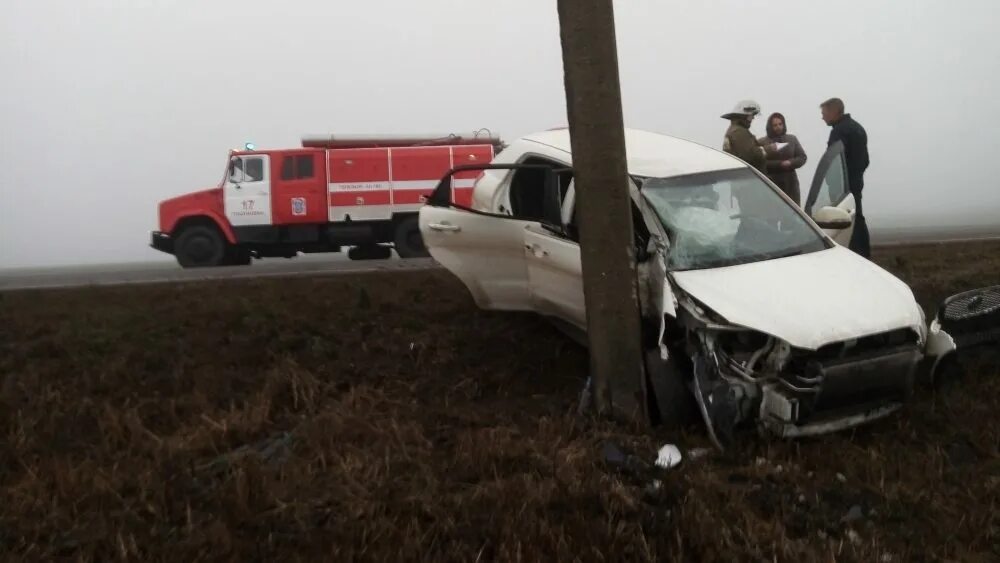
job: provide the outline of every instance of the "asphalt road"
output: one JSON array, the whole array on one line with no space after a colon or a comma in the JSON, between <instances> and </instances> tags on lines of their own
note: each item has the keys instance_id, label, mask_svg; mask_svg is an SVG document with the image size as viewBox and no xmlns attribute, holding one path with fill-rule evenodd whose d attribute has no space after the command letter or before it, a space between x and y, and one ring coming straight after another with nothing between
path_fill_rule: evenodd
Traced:
<instances>
[{"instance_id":1,"label":"asphalt road","mask_svg":"<svg viewBox=\"0 0 1000 563\"><path fill-rule=\"evenodd\" d=\"M292 259L273 258L255 261L251 266L241 266L184 270L170 259L153 262L140 263L38 268L0 269L0 291L150 283L165 283L210 280L315 275L331 275L375 271L390 271L434 268L439 267L431 258L402 260L395 256L386 260L351 261L343 254L327 254L301 255ZM888 246L952 242L1000 238L1000 226L990 227L948 228L934 229L921 228L884 230L873 233L873 246Z\"/></svg>"},{"instance_id":2,"label":"asphalt road","mask_svg":"<svg viewBox=\"0 0 1000 563\"><path fill-rule=\"evenodd\" d=\"M172 261L142 263L40 268L25 268L0 270L0 291L153 283L166 283L209 280L277 277L311 275L331 275L361 272L425 269L439 267L431 258L401 260L397 258L378 260L352 261L341 255L328 256L301 256L291 259L267 259L256 261L251 266L241 266L195 269L183 269Z\"/></svg>"}]
</instances>

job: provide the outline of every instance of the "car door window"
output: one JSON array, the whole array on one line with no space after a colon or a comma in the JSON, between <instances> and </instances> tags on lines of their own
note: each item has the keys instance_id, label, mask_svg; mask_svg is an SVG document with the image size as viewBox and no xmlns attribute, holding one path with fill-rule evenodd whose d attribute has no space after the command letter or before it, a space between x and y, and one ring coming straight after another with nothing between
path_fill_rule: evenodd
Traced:
<instances>
[{"instance_id":1,"label":"car door window","mask_svg":"<svg viewBox=\"0 0 1000 563\"><path fill-rule=\"evenodd\" d=\"M633 199L630 206L632 215L632 223L634 239L637 251L646 247L650 237L650 232L643 215ZM564 226L565 230L564 237L578 244L580 243L579 234L579 225L578 198L576 198L574 193L573 202L571 202L572 208L569 219ZM567 190L563 190L561 195L563 204L566 202ZM576 188L574 183L573 188L574 192Z\"/></svg>"},{"instance_id":2,"label":"car door window","mask_svg":"<svg viewBox=\"0 0 1000 563\"><path fill-rule=\"evenodd\" d=\"M836 206L846 195L846 184L843 173L843 154L836 154L830 168L823 177L814 207L817 209L827 206Z\"/></svg>"},{"instance_id":3,"label":"car door window","mask_svg":"<svg viewBox=\"0 0 1000 563\"><path fill-rule=\"evenodd\" d=\"M842 143L838 141L829 148L818 164L811 188L806 207L806 212L811 215L815 211L827 206L838 206L848 195L849 187L846 175L846 163Z\"/></svg>"},{"instance_id":4,"label":"car door window","mask_svg":"<svg viewBox=\"0 0 1000 563\"><path fill-rule=\"evenodd\" d=\"M513 171L508 192L508 197L510 204L510 214L515 217L526 220L544 220L544 193L545 171L538 168L527 168ZM572 171L553 161L539 157L529 157L520 163L535 166L543 166L558 170L557 176L560 189L560 202L564 199L569 186L572 180Z\"/></svg>"}]
</instances>

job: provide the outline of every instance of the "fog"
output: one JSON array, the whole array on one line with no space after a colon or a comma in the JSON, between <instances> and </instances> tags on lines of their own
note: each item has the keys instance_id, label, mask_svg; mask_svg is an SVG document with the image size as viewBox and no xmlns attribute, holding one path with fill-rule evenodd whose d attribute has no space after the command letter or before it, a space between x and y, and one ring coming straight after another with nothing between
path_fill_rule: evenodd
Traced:
<instances>
[{"instance_id":1,"label":"fog","mask_svg":"<svg viewBox=\"0 0 1000 563\"><path fill-rule=\"evenodd\" d=\"M0 24L0 267L171 259L147 247L159 200L219 183L228 150L249 141L268 148L296 147L303 133L468 132L485 126L508 141L522 134L566 124L556 0L359 0L210 0L7 0ZM835 2L721 0L698 2L620 0L615 3L625 124L720 147L727 122L719 118L741 98L757 99L766 114L782 111L810 157L799 178L807 185L830 131L820 119L818 103L834 95L844 99L849 113L867 128L872 165L866 174L865 207L872 230L897 225L940 226L1000 222L1000 186L996 173L1000 142L990 124L997 105L1000 40L995 32L1000 6L996 1ZM753 133L764 135L764 119L754 121Z\"/></svg>"}]
</instances>

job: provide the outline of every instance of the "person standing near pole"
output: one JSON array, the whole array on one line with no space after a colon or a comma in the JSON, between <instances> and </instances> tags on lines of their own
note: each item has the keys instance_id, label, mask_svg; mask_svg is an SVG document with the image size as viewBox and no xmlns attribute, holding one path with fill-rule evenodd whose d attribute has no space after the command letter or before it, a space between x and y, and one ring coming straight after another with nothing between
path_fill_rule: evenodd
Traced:
<instances>
[{"instance_id":1,"label":"person standing near pole","mask_svg":"<svg viewBox=\"0 0 1000 563\"><path fill-rule=\"evenodd\" d=\"M831 98L820 104L822 118L827 125L831 126L828 147L840 140L844 146L844 153L850 191L854 196L856 207L855 223L849 247L853 251L866 258L870 258L870 237L862 206L862 191L864 187L864 173L869 165L869 155L867 147L867 134L864 128L847 113L843 102L840 98Z\"/></svg>"},{"instance_id":2,"label":"person standing near pole","mask_svg":"<svg viewBox=\"0 0 1000 563\"><path fill-rule=\"evenodd\" d=\"M770 144L762 147L749 129L754 117L760 113L760 105L752 100L743 100L738 102L732 111L721 116L722 118L730 121L730 126L727 130L723 142L723 151L743 160L766 175L766 152L774 149L774 145Z\"/></svg>"}]
</instances>

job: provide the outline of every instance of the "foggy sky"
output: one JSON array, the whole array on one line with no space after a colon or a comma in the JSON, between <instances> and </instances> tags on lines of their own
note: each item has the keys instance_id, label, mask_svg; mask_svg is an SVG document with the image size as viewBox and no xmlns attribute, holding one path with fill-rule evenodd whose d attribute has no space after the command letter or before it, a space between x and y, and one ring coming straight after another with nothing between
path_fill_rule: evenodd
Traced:
<instances>
[{"instance_id":1,"label":"foggy sky","mask_svg":"<svg viewBox=\"0 0 1000 563\"><path fill-rule=\"evenodd\" d=\"M303 134L466 132L486 126L506 140L566 123L556 0L284 0L6 0L0 24L0 267L170 259L148 247L149 231L157 227L156 204L161 199L216 185L222 177L227 151L248 141L270 148L295 147ZM817 105L829 96L843 97L850 113L867 128L872 163L866 175L865 208L872 229L891 224L945 225L1000 220L999 141L992 124L999 97L1000 42L995 33L1000 6L992 0L954 2L843 0L817 8L818 2L726 0L687 2L620 0L615 3L624 112L627 126L676 135L719 148L727 122L719 118L741 98L756 98L766 114L782 111L810 157L799 178L807 186L829 135ZM764 119L755 120L753 133L764 135Z\"/></svg>"}]
</instances>

